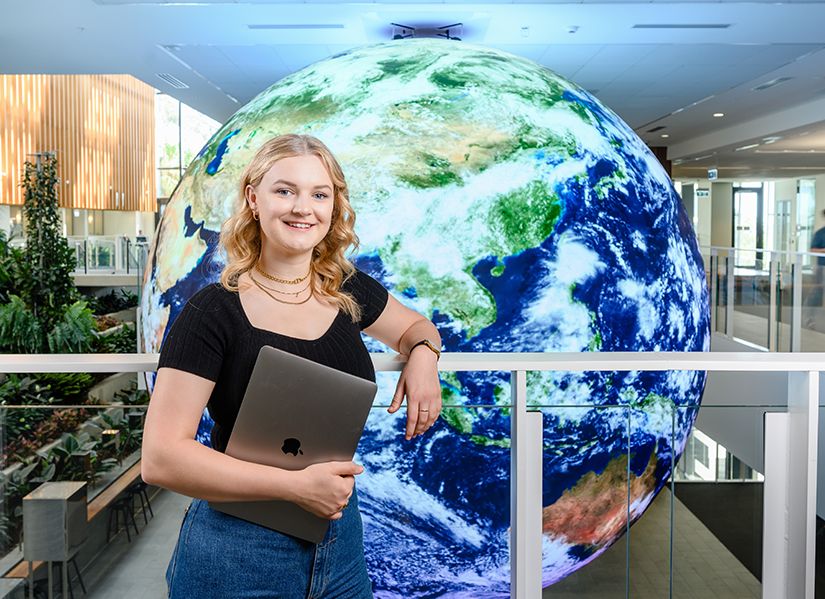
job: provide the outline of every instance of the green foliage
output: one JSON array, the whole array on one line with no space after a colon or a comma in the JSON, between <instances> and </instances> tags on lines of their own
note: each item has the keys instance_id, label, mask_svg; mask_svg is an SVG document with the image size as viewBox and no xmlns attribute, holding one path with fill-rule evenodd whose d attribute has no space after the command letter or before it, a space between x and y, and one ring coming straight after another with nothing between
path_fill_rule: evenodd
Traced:
<instances>
[{"instance_id":1,"label":"green foliage","mask_svg":"<svg viewBox=\"0 0 825 599\"><path fill-rule=\"evenodd\" d=\"M143 431L143 413L137 411L125 414L121 411L117 411L111 416L103 412L100 416L103 421L109 429L118 431L116 441L117 453L118 459L130 454L141 447Z\"/></svg>"},{"instance_id":2,"label":"green foliage","mask_svg":"<svg viewBox=\"0 0 825 599\"><path fill-rule=\"evenodd\" d=\"M37 353L43 345L42 325L38 318L32 313L20 297L10 294L8 303L0 306L0 351L4 353Z\"/></svg>"},{"instance_id":3,"label":"green foliage","mask_svg":"<svg viewBox=\"0 0 825 599\"><path fill-rule=\"evenodd\" d=\"M86 480L91 483L103 473L115 467L118 461L113 458L102 458L97 451L99 440L94 439L87 433L67 434L63 435L60 443L49 452L48 457L52 462L63 480Z\"/></svg>"},{"instance_id":4,"label":"green foliage","mask_svg":"<svg viewBox=\"0 0 825 599\"><path fill-rule=\"evenodd\" d=\"M123 328L119 331L105 335L100 335L97 340L96 351L99 353L135 353L137 350L137 345L136 328L132 325L125 322Z\"/></svg>"},{"instance_id":5,"label":"green foliage","mask_svg":"<svg viewBox=\"0 0 825 599\"><path fill-rule=\"evenodd\" d=\"M17 282L21 280L19 265L23 263L24 259L22 249L11 247L4 231L0 231L0 303L5 303L9 301L9 296L17 291Z\"/></svg>"},{"instance_id":6,"label":"green foliage","mask_svg":"<svg viewBox=\"0 0 825 599\"><path fill-rule=\"evenodd\" d=\"M117 402L129 405L145 405L149 403L150 396L146 390L141 390L137 389L137 385L134 381L129 388L116 392L113 397L113 403Z\"/></svg>"},{"instance_id":7,"label":"green foliage","mask_svg":"<svg viewBox=\"0 0 825 599\"><path fill-rule=\"evenodd\" d=\"M88 390L93 386L95 379L91 374L84 372L76 372L72 373L45 373L37 375L37 380L40 385L48 385L52 394L64 404L79 404L86 403Z\"/></svg>"},{"instance_id":8,"label":"green foliage","mask_svg":"<svg viewBox=\"0 0 825 599\"><path fill-rule=\"evenodd\" d=\"M22 183L25 197L24 210L26 221L26 243L24 251L11 248L4 234L0 234L0 353L38 353L48 351L55 353L73 353L90 351L95 341L95 322L85 302L80 301L72 276L75 265L74 253L62 235L57 198L57 162L53 155L40 156L37 165L26 161Z\"/></svg>"},{"instance_id":9,"label":"green foliage","mask_svg":"<svg viewBox=\"0 0 825 599\"><path fill-rule=\"evenodd\" d=\"M89 295L84 298L95 315L102 315L120 311L138 305L138 298L136 294L126 289L121 289L117 290L111 290L109 293L98 296Z\"/></svg>"},{"instance_id":10,"label":"green foliage","mask_svg":"<svg viewBox=\"0 0 825 599\"><path fill-rule=\"evenodd\" d=\"M96 325L92 314L84 301L77 301L70 305L62 314L60 320L56 321L52 330L47 334L48 348L51 353L82 353L90 350L94 342L94 336Z\"/></svg>"},{"instance_id":11,"label":"green foliage","mask_svg":"<svg viewBox=\"0 0 825 599\"><path fill-rule=\"evenodd\" d=\"M10 373L0 384L0 406L17 405L33 406L29 408L7 408L3 410L5 434L7 438L12 439L23 437L29 437L38 424L50 417L52 411L48 409L36 409L36 406L52 406L55 402L48 386L43 386L31 377L21 377Z\"/></svg>"},{"instance_id":12,"label":"green foliage","mask_svg":"<svg viewBox=\"0 0 825 599\"><path fill-rule=\"evenodd\" d=\"M34 314L43 324L44 330L50 330L63 318L64 306L71 305L76 301L78 293L75 287L72 275L75 265L74 252L62 234L56 186L58 182L57 171L57 161L53 154L39 156L38 165L26 161L22 183L25 199L23 208L26 220L26 242L23 275L28 275L23 282L21 296Z\"/></svg>"},{"instance_id":13,"label":"green foliage","mask_svg":"<svg viewBox=\"0 0 825 599\"><path fill-rule=\"evenodd\" d=\"M55 321L51 330L45 329L44 324L25 304L20 297L11 294L9 303L0 306L0 353L39 353L47 350L52 353L76 353L89 352L95 341L95 321L91 312L83 301L78 301L64 308L60 318Z\"/></svg>"}]
</instances>

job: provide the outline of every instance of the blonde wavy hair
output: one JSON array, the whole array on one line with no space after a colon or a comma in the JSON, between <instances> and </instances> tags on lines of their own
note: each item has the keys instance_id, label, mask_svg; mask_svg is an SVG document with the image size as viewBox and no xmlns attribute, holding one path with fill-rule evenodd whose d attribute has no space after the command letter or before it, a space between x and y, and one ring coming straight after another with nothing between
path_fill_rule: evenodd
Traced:
<instances>
[{"instance_id":1,"label":"blonde wavy hair","mask_svg":"<svg viewBox=\"0 0 825 599\"><path fill-rule=\"evenodd\" d=\"M257 187L274 163L284 158L308 155L315 155L322 161L333 183L333 206L330 229L322 241L315 246L312 254L310 286L314 294L336 305L350 316L354 323L361 318L360 307L351 294L341 291L341 286L355 271L355 267L345 255L348 248L358 249L359 240L354 231L355 213L350 204L348 188L344 174L338 162L326 145L315 137L309 135L287 134L270 139L261 146L243 172L239 183L237 203L234 214L221 225L220 244L226 252L226 264L221 273L220 282L229 291L238 292L238 277L253 268L259 259L262 245L260 224L254 218L245 196L247 186Z\"/></svg>"}]
</instances>

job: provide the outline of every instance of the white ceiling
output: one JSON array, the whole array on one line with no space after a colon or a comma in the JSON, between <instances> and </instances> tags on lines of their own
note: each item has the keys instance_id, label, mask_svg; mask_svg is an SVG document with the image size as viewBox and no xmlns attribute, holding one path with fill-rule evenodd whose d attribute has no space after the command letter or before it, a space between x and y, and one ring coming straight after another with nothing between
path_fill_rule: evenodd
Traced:
<instances>
[{"instance_id":1,"label":"white ceiling","mask_svg":"<svg viewBox=\"0 0 825 599\"><path fill-rule=\"evenodd\" d=\"M627 121L651 145L668 145L676 176L699 176L707 166L729 167L743 176L796 176L800 173L825 172L825 132L825 113L825 2L620 2L435 2L407 3L394 0L367 3L200 0L196 2L161 2L150 0L4 0L0 29L0 73L129 73L221 121L270 84L301 67L357 45L390 39L391 22L431 27L463 21L463 41L495 47L535 60L590 90ZM770 136L781 136L786 144L799 143L807 152L773 152L781 142L735 151ZM180 91L171 87L155 74L168 72L191 87ZM780 84L758 92L752 88L781 77L789 78ZM723 118L712 118L714 111L726 114Z\"/></svg>"}]
</instances>

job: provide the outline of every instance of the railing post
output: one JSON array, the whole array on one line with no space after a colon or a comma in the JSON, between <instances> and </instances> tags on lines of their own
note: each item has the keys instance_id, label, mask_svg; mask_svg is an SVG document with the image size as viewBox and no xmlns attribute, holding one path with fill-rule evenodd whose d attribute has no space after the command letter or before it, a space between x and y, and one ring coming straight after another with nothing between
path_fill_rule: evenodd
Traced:
<instances>
[{"instance_id":1,"label":"railing post","mask_svg":"<svg viewBox=\"0 0 825 599\"><path fill-rule=\"evenodd\" d=\"M779 262L775 260L773 254L770 254L769 271L769 297L768 322L768 351L773 352L778 351L778 312L777 307L779 280Z\"/></svg>"},{"instance_id":2,"label":"railing post","mask_svg":"<svg viewBox=\"0 0 825 599\"><path fill-rule=\"evenodd\" d=\"M735 264L736 260L735 255L735 250L729 249L727 253L726 262L726 311L725 334L732 338L734 334L734 313L735 291L734 284Z\"/></svg>"},{"instance_id":3,"label":"railing post","mask_svg":"<svg viewBox=\"0 0 825 599\"><path fill-rule=\"evenodd\" d=\"M796 253L791 265L792 295L792 305L790 333L790 351L795 352L801 351L802 313L802 254Z\"/></svg>"},{"instance_id":4,"label":"railing post","mask_svg":"<svg viewBox=\"0 0 825 599\"><path fill-rule=\"evenodd\" d=\"M116 236L114 241L113 264L113 274L116 274L120 269L122 264L123 258L123 247L122 243L119 243L120 239Z\"/></svg>"},{"instance_id":5,"label":"railing post","mask_svg":"<svg viewBox=\"0 0 825 599\"><path fill-rule=\"evenodd\" d=\"M784 413L766 413L764 453L765 472L763 518L762 595L764 599L814 599L817 459L819 372L788 372L788 411Z\"/></svg>"},{"instance_id":6,"label":"railing post","mask_svg":"<svg viewBox=\"0 0 825 599\"><path fill-rule=\"evenodd\" d=\"M710 299L711 333L717 332L717 312L719 300L718 267L718 252L716 248L711 248L710 259Z\"/></svg>"},{"instance_id":7,"label":"railing post","mask_svg":"<svg viewBox=\"0 0 825 599\"><path fill-rule=\"evenodd\" d=\"M526 370L511 372L511 506L510 539L511 599L540 599L542 594L542 487L543 421L541 412L527 412L527 399Z\"/></svg>"}]
</instances>

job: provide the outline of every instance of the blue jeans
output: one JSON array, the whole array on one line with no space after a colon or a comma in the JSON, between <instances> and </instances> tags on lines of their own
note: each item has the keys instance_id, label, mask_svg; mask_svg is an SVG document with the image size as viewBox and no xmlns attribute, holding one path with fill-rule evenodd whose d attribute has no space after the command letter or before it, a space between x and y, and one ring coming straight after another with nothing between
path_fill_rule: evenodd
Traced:
<instances>
[{"instance_id":1,"label":"blue jeans","mask_svg":"<svg viewBox=\"0 0 825 599\"><path fill-rule=\"evenodd\" d=\"M194 499L186 512L175 548L166 573L170 599L231 599L252 598L279 599L373 599L371 583L367 574L363 548L363 533L356 492L354 491L342 518L331 522L324 540L318 545L292 537L211 509L206 501Z\"/></svg>"}]
</instances>

